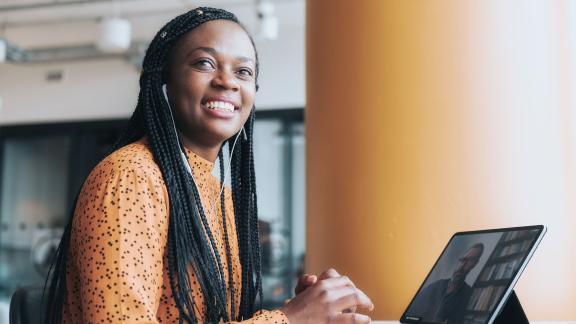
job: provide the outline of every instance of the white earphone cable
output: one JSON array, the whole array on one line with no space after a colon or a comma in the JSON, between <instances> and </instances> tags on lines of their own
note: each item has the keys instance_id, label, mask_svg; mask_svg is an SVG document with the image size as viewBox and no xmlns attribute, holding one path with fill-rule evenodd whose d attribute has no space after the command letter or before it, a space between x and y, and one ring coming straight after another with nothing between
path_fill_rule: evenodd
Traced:
<instances>
[{"instance_id":1,"label":"white earphone cable","mask_svg":"<svg viewBox=\"0 0 576 324\"><path fill-rule=\"evenodd\" d=\"M246 140L247 138L246 131L243 126L240 132L239 130L233 143L227 168L225 168L224 175L219 175L224 177L222 182L225 183L231 169L232 157L235 147L240 135L243 133ZM175 121L172 114L172 110L168 98L166 88L166 84L162 84L162 88L164 96L169 108L173 129L178 142L180 143L179 138L175 124ZM187 157L182 147L181 147L181 157L184 163L185 167L191 176L194 184L197 190L199 190L193 175L192 170ZM210 211L209 215L211 215L217 205L216 203L221 197L223 193L225 185L222 185L219 193Z\"/></svg>"}]
</instances>

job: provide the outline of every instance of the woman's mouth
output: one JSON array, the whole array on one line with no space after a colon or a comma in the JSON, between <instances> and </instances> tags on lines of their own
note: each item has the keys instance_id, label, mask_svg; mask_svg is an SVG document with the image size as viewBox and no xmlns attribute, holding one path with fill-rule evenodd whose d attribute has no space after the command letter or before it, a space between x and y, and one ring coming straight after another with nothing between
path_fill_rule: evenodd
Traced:
<instances>
[{"instance_id":1,"label":"woman's mouth","mask_svg":"<svg viewBox=\"0 0 576 324\"><path fill-rule=\"evenodd\" d=\"M231 101L226 98L212 97L213 98L208 98L203 101L202 105L212 116L222 118L230 118L235 115L234 112L240 108Z\"/></svg>"},{"instance_id":2,"label":"woman's mouth","mask_svg":"<svg viewBox=\"0 0 576 324\"><path fill-rule=\"evenodd\" d=\"M205 107L211 110L218 110L232 112L238 109L238 107L232 102L231 101L224 98L207 98L204 102Z\"/></svg>"},{"instance_id":3,"label":"woman's mouth","mask_svg":"<svg viewBox=\"0 0 576 324\"><path fill-rule=\"evenodd\" d=\"M234 105L231 104L227 102L219 101L211 101L206 103L206 107L209 109L214 109L218 110L229 111L231 112L235 110Z\"/></svg>"}]
</instances>

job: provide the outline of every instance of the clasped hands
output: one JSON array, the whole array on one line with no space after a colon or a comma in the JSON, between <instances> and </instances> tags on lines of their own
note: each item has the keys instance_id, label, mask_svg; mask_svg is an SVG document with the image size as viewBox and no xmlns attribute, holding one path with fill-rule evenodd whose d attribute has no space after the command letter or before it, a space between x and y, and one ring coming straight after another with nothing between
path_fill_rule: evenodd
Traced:
<instances>
[{"instance_id":1,"label":"clasped hands","mask_svg":"<svg viewBox=\"0 0 576 324\"><path fill-rule=\"evenodd\" d=\"M306 274L299 278L295 291L296 296L287 303L281 309L288 318L291 324L305 324L312 323L316 324L327 323L370 323L371 320L369 316L362 314L356 312L359 309L370 311L374 310L374 305L368 296L354 285L354 284L348 277L340 275L335 269L328 269L319 276Z\"/></svg>"}]
</instances>

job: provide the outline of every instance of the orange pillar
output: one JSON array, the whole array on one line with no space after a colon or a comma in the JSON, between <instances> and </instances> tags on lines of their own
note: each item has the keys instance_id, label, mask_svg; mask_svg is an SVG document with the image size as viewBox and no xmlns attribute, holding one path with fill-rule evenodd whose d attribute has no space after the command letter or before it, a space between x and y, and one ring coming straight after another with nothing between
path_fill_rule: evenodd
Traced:
<instances>
[{"instance_id":1,"label":"orange pillar","mask_svg":"<svg viewBox=\"0 0 576 324\"><path fill-rule=\"evenodd\" d=\"M433 1L371 0L355 1L309 0L307 4L307 98L306 121L307 151L307 271L316 273L330 266L351 277L376 303L373 319L398 319L454 231L537 224L546 224L550 230L517 286L517 292L530 318L536 320L573 320L576 316L573 304L576 300L576 212L575 131L574 65L576 54L569 49L570 1L485 1L439 0Z\"/></svg>"}]
</instances>

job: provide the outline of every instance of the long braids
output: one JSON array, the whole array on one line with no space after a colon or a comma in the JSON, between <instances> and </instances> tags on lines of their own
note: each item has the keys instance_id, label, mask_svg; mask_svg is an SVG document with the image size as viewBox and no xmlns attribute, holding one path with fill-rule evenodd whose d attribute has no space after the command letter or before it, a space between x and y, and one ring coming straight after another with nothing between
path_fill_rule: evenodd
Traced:
<instances>
[{"instance_id":1,"label":"long braids","mask_svg":"<svg viewBox=\"0 0 576 324\"><path fill-rule=\"evenodd\" d=\"M253 289L242 289L242 293L240 307L240 316L246 318L252 315L250 311L254 309L256 297L260 295L260 304L258 308L261 309L262 297L262 288L260 270L260 250L258 230L255 178L253 156L253 140L254 114L251 115L245 126L248 140L239 149L235 150L238 158L232 160L231 172L232 188L236 193L233 200L235 213L235 218L238 235L240 258L243 270L242 275L242 287L247 286L255 288ZM244 269L250 269L250 271L244 271Z\"/></svg>"},{"instance_id":2,"label":"long braids","mask_svg":"<svg viewBox=\"0 0 576 324\"><path fill-rule=\"evenodd\" d=\"M230 316L235 319L235 290L233 278L232 261L231 263L232 258L230 248L230 243L228 231L227 218L225 204L225 194L220 193L220 208L222 212L222 216L224 232L225 248L227 260L228 279L228 284L230 288L230 293L231 305ZM221 149L218 156L220 163L219 162L220 170L220 187L224 188L225 173L224 160L223 150Z\"/></svg>"},{"instance_id":3,"label":"long braids","mask_svg":"<svg viewBox=\"0 0 576 324\"><path fill-rule=\"evenodd\" d=\"M203 321L214 322L245 319L251 317L257 309L261 309L262 297L262 286L260 266L260 248L258 235L256 193L253 152L254 107L245 126L246 140L237 142L234 152L230 151L232 194L242 273L242 285L239 314L234 314L235 306L231 256L223 197L220 202L225 230L226 255L228 259L229 285L231 289L231 313L227 309L227 293L220 256L208 225L198 190L181 157L181 148L173 127L173 121L168 103L164 100L162 86L166 80L170 51L182 36L203 23L211 20L222 19L234 21L242 26L234 15L224 10L202 7L190 11L175 18L160 29L150 44L143 62L143 71L140 77L140 91L136 108L126 128L111 150L116 150L147 135L153 156L161 171L167 188L170 203L167 253L170 285L180 316L181 322L196 323L200 321L195 314L201 314L192 296L190 280L191 270L196 276L207 307ZM49 323L60 323L66 291L66 266L69 249L74 207L47 279L47 319ZM220 170L223 178L223 154L220 150ZM255 307L256 297L260 296L260 305ZM256 77L258 73L258 58L256 54Z\"/></svg>"}]
</instances>

